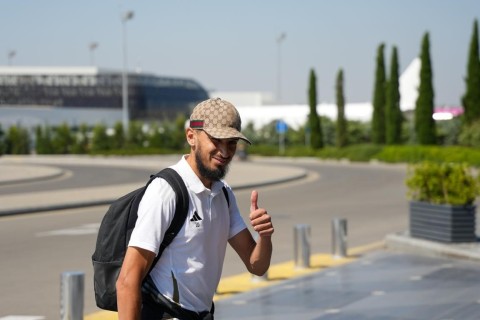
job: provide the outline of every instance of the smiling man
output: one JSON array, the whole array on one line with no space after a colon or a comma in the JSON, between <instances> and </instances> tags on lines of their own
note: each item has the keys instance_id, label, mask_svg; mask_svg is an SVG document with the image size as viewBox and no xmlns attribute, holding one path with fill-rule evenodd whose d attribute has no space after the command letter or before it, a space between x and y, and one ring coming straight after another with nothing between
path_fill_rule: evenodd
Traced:
<instances>
[{"instance_id":1,"label":"smiling man","mask_svg":"<svg viewBox=\"0 0 480 320\"><path fill-rule=\"evenodd\" d=\"M189 211L183 227L170 245L164 251L158 262L148 274L151 265L158 251L166 230L172 221L175 210L175 193L165 180L157 178L148 187L139 206L138 217L117 283L117 301L120 319L168 319L177 318L182 320L199 319L213 319L213 297L221 275L227 242L231 245L243 261L248 271L256 275L263 275L269 268L272 252L271 237L274 231L271 219L266 210L258 207L258 193L252 190L249 222L258 235L257 243L253 238L241 216L232 190L223 180L236 151L238 140L251 143L241 132L241 118L235 107L229 102L215 97L202 102L195 107L190 118L190 125L186 130L186 139L190 147L190 153L186 155L176 164L171 167L181 175L189 194Z\"/></svg>"}]
</instances>

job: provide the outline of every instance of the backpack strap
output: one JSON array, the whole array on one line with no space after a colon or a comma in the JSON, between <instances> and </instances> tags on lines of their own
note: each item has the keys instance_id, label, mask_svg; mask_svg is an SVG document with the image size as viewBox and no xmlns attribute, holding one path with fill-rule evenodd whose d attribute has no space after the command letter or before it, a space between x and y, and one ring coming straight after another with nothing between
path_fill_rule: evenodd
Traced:
<instances>
[{"instance_id":1,"label":"backpack strap","mask_svg":"<svg viewBox=\"0 0 480 320\"><path fill-rule=\"evenodd\" d=\"M224 187L223 185L222 190L225 196L228 206L229 208L230 206L230 201L229 197L228 192L225 186Z\"/></svg>"},{"instance_id":2,"label":"backpack strap","mask_svg":"<svg viewBox=\"0 0 480 320\"><path fill-rule=\"evenodd\" d=\"M173 189L176 195L176 206L173 219L165 234L157 255L155 258L149 271L150 272L157 263L166 247L172 242L182 227L187 217L189 206L189 197L187 189L183 180L175 170L171 168L166 168L151 177L150 182L157 177L165 179Z\"/></svg>"}]
</instances>

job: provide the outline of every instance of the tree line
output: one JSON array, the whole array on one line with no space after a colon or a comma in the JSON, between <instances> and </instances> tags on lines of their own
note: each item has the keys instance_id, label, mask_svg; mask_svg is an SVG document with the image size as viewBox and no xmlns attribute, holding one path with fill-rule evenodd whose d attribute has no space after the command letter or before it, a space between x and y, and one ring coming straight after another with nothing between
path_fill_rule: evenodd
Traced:
<instances>
[{"instance_id":1,"label":"tree line","mask_svg":"<svg viewBox=\"0 0 480 320\"><path fill-rule=\"evenodd\" d=\"M313 68L309 71L308 88L307 92L310 111L306 123L298 129L288 128L285 141L288 146L305 146L315 150L333 146L339 148L359 144L390 145L459 145L480 147L480 67L478 23L475 19L468 53L467 72L465 79L466 88L462 100L464 111L463 115L448 121L435 122L433 118L434 106L433 72L431 64L429 32L425 33L422 39L419 57L421 61L419 94L416 102L413 119L406 119L400 109L398 48L393 45L388 76L387 76L384 56L385 46L382 42L377 48L374 85L373 90L373 111L371 123L365 123L347 120L345 115L344 74L342 68L338 70L335 83L337 111L336 121L318 115L317 108L318 103L316 74ZM175 121L166 121L159 123L132 122L126 130L120 122L110 129L104 124L98 124L93 127L82 125L71 128L66 124L54 127L48 126L39 126L33 132L23 128L13 126L4 131L0 126L0 154L27 154L33 152L38 154L127 153L153 153L185 150L184 131L186 115L179 115ZM273 122L255 131L251 123L244 128L246 134L257 145L276 145L279 137Z\"/></svg>"},{"instance_id":2,"label":"tree line","mask_svg":"<svg viewBox=\"0 0 480 320\"><path fill-rule=\"evenodd\" d=\"M436 129L437 124L433 118L434 106L433 72L430 55L430 43L429 34L427 31L422 38L419 57L421 62L420 76L420 83L413 118L413 123L407 123L405 118L400 109L399 72L398 49L393 45L390 63L389 77L387 76L384 55L385 46L382 42L377 48L373 95L372 103L373 109L371 124L371 143L381 145L399 145L407 143L422 145L438 145L444 143L444 133ZM480 69L478 20L475 19L469 48L468 57L467 73L465 79L466 90L461 100L465 113L459 117L460 123L458 130L452 133L456 135L452 142L470 146L480 146ZM317 113L316 73L312 68L309 77L309 84L308 95L310 110L308 126L311 131L311 148L320 149L324 146L322 139L322 124ZM336 85L337 121L336 138L336 147L344 147L350 142L347 127L348 122L345 118L344 79L343 69L340 69L337 74Z\"/></svg>"},{"instance_id":3,"label":"tree line","mask_svg":"<svg viewBox=\"0 0 480 320\"><path fill-rule=\"evenodd\" d=\"M117 122L112 129L102 123L90 127L85 124L79 126L71 127L65 123L58 126L37 126L33 131L17 126L12 126L5 132L0 126L0 154L73 154L122 153L165 152L182 150L185 146L184 127L186 119L185 115L179 115L175 121L168 121L147 124L139 121L130 121L128 130L124 130L123 123Z\"/></svg>"}]
</instances>

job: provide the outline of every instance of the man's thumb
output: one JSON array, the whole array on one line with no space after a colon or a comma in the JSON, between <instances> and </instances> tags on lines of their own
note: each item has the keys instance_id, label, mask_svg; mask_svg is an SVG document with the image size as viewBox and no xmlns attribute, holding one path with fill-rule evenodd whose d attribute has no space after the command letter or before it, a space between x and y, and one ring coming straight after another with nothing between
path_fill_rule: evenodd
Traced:
<instances>
[{"instance_id":1,"label":"man's thumb","mask_svg":"<svg viewBox=\"0 0 480 320\"><path fill-rule=\"evenodd\" d=\"M251 194L251 204L250 211L254 211L254 210L258 209L257 200L258 202L258 192L255 190L253 190Z\"/></svg>"}]
</instances>

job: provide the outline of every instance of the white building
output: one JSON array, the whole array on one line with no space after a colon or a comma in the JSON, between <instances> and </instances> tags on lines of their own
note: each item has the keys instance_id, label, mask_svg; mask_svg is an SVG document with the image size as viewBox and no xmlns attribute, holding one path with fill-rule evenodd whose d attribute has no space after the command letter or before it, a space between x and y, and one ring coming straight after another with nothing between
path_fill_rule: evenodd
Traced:
<instances>
[{"instance_id":1,"label":"white building","mask_svg":"<svg viewBox=\"0 0 480 320\"><path fill-rule=\"evenodd\" d=\"M272 105L267 103L273 100L271 96L264 97L261 93L256 93L248 92L244 93L236 92L222 92L218 91L209 93L213 97L220 97L233 103L237 108L241 114L244 125L248 123L253 123L255 128L257 129L273 121L280 120L286 122L289 127L296 129L306 123L309 112L309 106L305 104L303 105ZM400 104L400 110L405 111L414 110L418 94L419 78L421 62L419 58L415 58L405 70L399 78ZM346 103L345 108L345 113L347 120L366 122L371 120L373 109L372 102L357 102L355 103ZM321 103L317 105L317 114L336 120L337 115L337 106L333 103ZM433 117L437 120L441 120L450 119L462 112L460 107L452 108L439 108Z\"/></svg>"}]
</instances>

